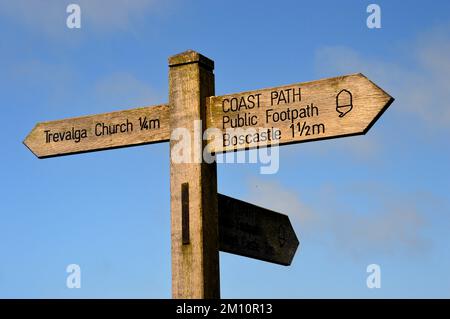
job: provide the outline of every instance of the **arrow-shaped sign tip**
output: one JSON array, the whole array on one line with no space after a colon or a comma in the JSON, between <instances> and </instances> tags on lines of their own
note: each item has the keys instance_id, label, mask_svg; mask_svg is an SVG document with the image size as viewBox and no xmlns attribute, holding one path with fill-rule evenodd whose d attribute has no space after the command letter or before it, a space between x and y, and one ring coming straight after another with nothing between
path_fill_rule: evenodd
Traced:
<instances>
[{"instance_id":1,"label":"arrow-shaped sign tip","mask_svg":"<svg viewBox=\"0 0 450 319\"><path fill-rule=\"evenodd\" d=\"M357 73L357 75L363 78L372 85L375 91L380 94L380 97L378 101L381 103L380 108L380 110L373 119L372 119L364 130L363 132L364 136L372 127L384 113L395 100L395 98L393 97L383 89L375 83L362 73Z\"/></svg>"},{"instance_id":2,"label":"arrow-shaped sign tip","mask_svg":"<svg viewBox=\"0 0 450 319\"><path fill-rule=\"evenodd\" d=\"M41 159L42 157L38 155L35 151L33 147L32 137L34 132L38 125L37 123L30 132L25 138L22 142L37 158Z\"/></svg>"},{"instance_id":3,"label":"arrow-shaped sign tip","mask_svg":"<svg viewBox=\"0 0 450 319\"><path fill-rule=\"evenodd\" d=\"M290 266L299 247L300 243L291 223L288 216L286 216L288 221L288 227L290 228L287 232L292 238L288 240L286 240L286 242L289 246L290 243L290 247L285 248L290 252L288 262L282 265L289 266ZM280 241L282 237L280 233Z\"/></svg>"}]
</instances>

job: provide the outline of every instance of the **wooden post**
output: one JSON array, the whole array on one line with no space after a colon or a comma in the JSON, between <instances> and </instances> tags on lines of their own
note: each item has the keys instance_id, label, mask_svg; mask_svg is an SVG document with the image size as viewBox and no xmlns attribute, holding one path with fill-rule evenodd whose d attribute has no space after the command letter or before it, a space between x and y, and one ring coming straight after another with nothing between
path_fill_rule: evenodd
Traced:
<instances>
[{"instance_id":1,"label":"wooden post","mask_svg":"<svg viewBox=\"0 0 450 319\"><path fill-rule=\"evenodd\" d=\"M176 163L173 159L173 147L180 141L170 140L171 154L170 175L171 181L171 233L172 275L172 292L173 298L220 298L218 223L217 192L217 179L216 164L206 164L203 160L195 162L196 158L189 163ZM169 58L169 88L170 122L172 133L175 128L187 129L190 134L191 142L191 153L202 152L205 143L201 140L203 132L206 126L206 98L214 95L214 62L194 51L187 51ZM202 120L201 132L194 135L194 127Z\"/></svg>"}]
</instances>

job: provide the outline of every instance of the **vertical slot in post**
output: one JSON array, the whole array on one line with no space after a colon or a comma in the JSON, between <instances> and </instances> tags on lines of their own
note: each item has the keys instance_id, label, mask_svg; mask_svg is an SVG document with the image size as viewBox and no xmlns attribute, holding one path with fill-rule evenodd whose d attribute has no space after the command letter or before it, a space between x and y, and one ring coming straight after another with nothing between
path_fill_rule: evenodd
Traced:
<instances>
[{"instance_id":1,"label":"vertical slot in post","mask_svg":"<svg viewBox=\"0 0 450 319\"><path fill-rule=\"evenodd\" d=\"M182 204L182 244L187 246L190 242L189 229L189 184L184 182L181 186Z\"/></svg>"}]
</instances>

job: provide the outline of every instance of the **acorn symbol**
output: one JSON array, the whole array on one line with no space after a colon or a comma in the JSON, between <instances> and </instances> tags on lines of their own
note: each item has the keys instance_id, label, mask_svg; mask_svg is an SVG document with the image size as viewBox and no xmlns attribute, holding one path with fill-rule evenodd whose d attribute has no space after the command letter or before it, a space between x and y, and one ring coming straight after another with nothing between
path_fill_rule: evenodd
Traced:
<instances>
[{"instance_id":1,"label":"acorn symbol","mask_svg":"<svg viewBox=\"0 0 450 319\"><path fill-rule=\"evenodd\" d=\"M352 110L353 106L352 101L352 96L351 92L345 89L343 89L337 94L336 99L336 110L339 114L339 117L343 117Z\"/></svg>"}]
</instances>

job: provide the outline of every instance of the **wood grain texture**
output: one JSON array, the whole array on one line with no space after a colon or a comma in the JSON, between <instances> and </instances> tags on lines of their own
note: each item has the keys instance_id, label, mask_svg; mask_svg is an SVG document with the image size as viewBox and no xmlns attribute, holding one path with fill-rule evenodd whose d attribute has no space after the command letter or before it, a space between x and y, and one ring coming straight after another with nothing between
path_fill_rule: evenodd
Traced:
<instances>
[{"instance_id":1,"label":"wood grain texture","mask_svg":"<svg viewBox=\"0 0 450 319\"><path fill-rule=\"evenodd\" d=\"M220 298L218 235L217 195L217 187L216 164L207 164L202 162L178 163L173 160L173 148L179 141L171 139L171 162L170 166L171 182L171 216L172 292L173 298ZM211 63L206 63L208 59L193 51L189 51L169 59L169 96L171 129L182 128L186 129L191 133L192 144L200 148L204 145L201 137L194 134L195 121L204 119L206 106L206 97L214 95L214 77ZM181 190L184 183L189 183L189 244L183 244L182 231L182 215L183 207Z\"/></svg>"},{"instance_id":2,"label":"wood grain texture","mask_svg":"<svg viewBox=\"0 0 450 319\"><path fill-rule=\"evenodd\" d=\"M42 158L72 154L153 143L170 141L169 105L159 105L157 106L150 106L115 112L38 123L23 142L37 157Z\"/></svg>"},{"instance_id":3,"label":"wood grain texture","mask_svg":"<svg viewBox=\"0 0 450 319\"><path fill-rule=\"evenodd\" d=\"M298 239L287 215L282 214L239 200L218 193L219 223L219 247L221 251L278 264L287 266L291 264L299 243Z\"/></svg>"},{"instance_id":4,"label":"wood grain texture","mask_svg":"<svg viewBox=\"0 0 450 319\"><path fill-rule=\"evenodd\" d=\"M394 100L391 96L361 74L353 74L344 76L259 90L219 96L210 97L207 103L207 127L220 130L215 132L209 132L208 138L215 142L210 144L210 150L216 153L261 147L277 143L281 145L354 135L365 134L374 123ZM264 132L269 135L268 129L272 133L276 132L277 136L272 136L271 140L262 141ZM236 136L236 142L241 138L242 143L236 143L228 136Z\"/></svg>"}]
</instances>

